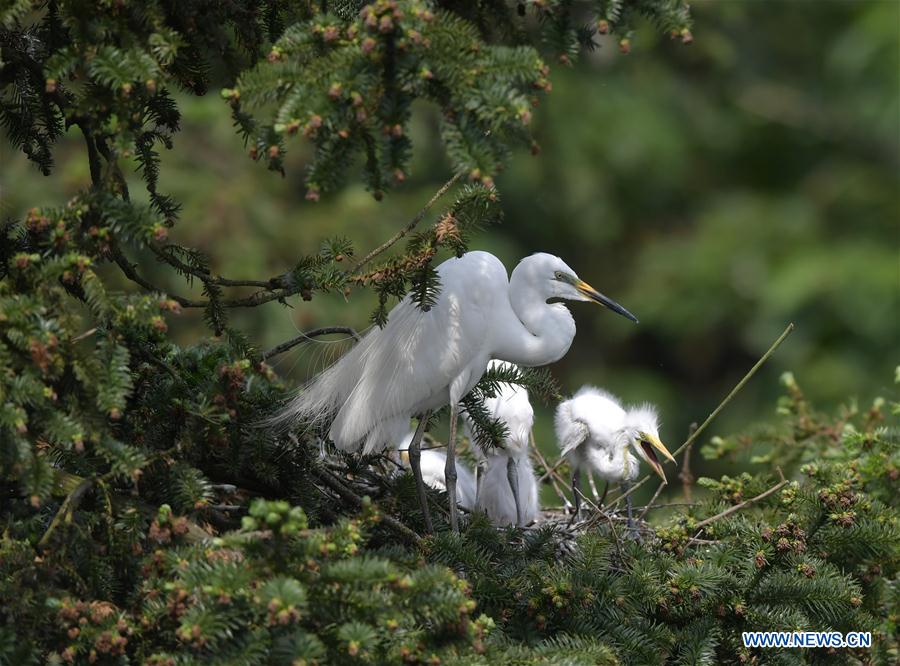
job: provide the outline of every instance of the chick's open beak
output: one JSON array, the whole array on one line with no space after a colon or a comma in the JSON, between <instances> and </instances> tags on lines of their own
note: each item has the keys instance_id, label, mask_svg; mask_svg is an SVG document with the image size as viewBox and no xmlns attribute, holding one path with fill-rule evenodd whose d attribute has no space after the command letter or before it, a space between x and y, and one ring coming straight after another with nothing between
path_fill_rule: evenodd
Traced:
<instances>
[{"instance_id":1,"label":"chick's open beak","mask_svg":"<svg viewBox=\"0 0 900 666\"><path fill-rule=\"evenodd\" d=\"M616 302L597 291L587 283L581 280L577 280L574 285L578 291L593 301L606 307L638 324L638 320L633 314Z\"/></svg>"},{"instance_id":2,"label":"chick's open beak","mask_svg":"<svg viewBox=\"0 0 900 666\"><path fill-rule=\"evenodd\" d=\"M676 461L665 445L662 442L659 438L653 435L648 435L647 438L648 442L657 450L662 453L664 457L668 459L670 462L675 463Z\"/></svg>"},{"instance_id":3,"label":"chick's open beak","mask_svg":"<svg viewBox=\"0 0 900 666\"><path fill-rule=\"evenodd\" d=\"M648 435L640 441L639 445L645 459L657 475L661 478L664 483L668 483L665 474L654 450L655 449L664 455L670 461L675 462L673 457L659 438L652 435Z\"/></svg>"}]
</instances>

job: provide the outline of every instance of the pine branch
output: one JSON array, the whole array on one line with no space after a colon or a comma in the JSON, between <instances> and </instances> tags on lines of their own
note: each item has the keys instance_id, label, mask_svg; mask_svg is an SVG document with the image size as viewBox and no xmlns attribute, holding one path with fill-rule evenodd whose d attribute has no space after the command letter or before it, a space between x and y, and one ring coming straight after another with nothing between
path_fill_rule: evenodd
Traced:
<instances>
[{"instance_id":1,"label":"pine branch","mask_svg":"<svg viewBox=\"0 0 900 666\"><path fill-rule=\"evenodd\" d=\"M183 307L205 307L207 302L188 299L174 294L155 286L136 272L135 265L131 264L117 245L112 245L110 249L110 255L126 277L148 291L163 294L176 301Z\"/></svg>"},{"instance_id":2,"label":"pine branch","mask_svg":"<svg viewBox=\"0 0 900 666\"><path fill-rule=\"evenodd\" d=\"M36 545L37 550L43 550L53 533L63 521L70 522L73 514L87 493L95 485L104 484L122 473L114 468L101 475L82 479L74 489L69 492L57 511L47 529ZM145 467L173 453L179 449L179 444L164 451L160 451L146 458L143 465ZM76 475L68 474L69 478Z\"/></svg>"},{"instance_id":3,"label":"pine branch","mask_svg":"<svg viewBox=\"0 0 900 666\"><path fill-rule=\"evenodd\" d=\"M232 287L259 287L267 289L279 288L283 286L283 275L276 276L266 280L232 279L214 275L209 271L196 268L177 259L171 252L166 252L167 249L176 246L163 246L153 243L147 244L152 252L162 261L170 265L180 272L192 275L205 283L221 286Z\"/></svg>"},{"instance_id":4,"label":"pine branch","mask_svg":"<svg viewBox=\"0 0 900 666\"><path fill-rule=\"evenodd\" d=\"M329 472L324 469L312 469L311 472L313 476L342 498L358 507L364 507L364 500L347 487ZM419 535L389 515L382 513L381 518L385 525L401 536L407 541L414 543L418 543L420 539Z\"/></svg>"}]
</instances>

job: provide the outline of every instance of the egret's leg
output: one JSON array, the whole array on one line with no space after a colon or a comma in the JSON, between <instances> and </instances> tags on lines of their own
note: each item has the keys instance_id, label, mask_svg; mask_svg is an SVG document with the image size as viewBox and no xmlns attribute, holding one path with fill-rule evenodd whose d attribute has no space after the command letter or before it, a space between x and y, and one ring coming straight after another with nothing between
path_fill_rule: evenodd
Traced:
<instances>
[{"instance_id":1,"label":"egret's leg","mask_svg":"<svg viewBox=\"0 0 900 666\"><path fill-rule=\"evenodd\" d=\"M475 470L476 493L475 502L475 506L480 508L482 483L487 469L487 462L484 460L479 460L476 465Z\"/></svg>"},{"instance_id":2,"label":"egret's leg","mask_svg":"<svg viewBox=\"0 0 900 666\"><path fill-rule=\"evenodd\" d=\"M598 508L603 506L604 502L609 490L610 484L608 480L604 486L604 490L602 495L599 499L598 504L597 503Z\"/></svg>"},{"instance_id":3,"label":"egret's leg","mask_svg":"<svg viewBox=\"0 0 900 666\"><path fill-rule=\"evenodd\" d=\"M513 496L516 512L516 526L521 528L524 524L519 494L518 471L517 461L510 456L507 463L507 476L510 488Z\"/></svg>"},{"instance_id":4,"label":"egret's leg","mask_svg":"<svg viewBox=\"0 0 900 666\"><path fill-rule=\"evenodd\" d=\"M579 468L575 468L572 473L572 488L574 504L574 513L570 523L581 521L581 474Z\"/></svg>"},{"instance_id":5,"label":"egret's leg","mask_svg":"<svg viewBox=\"0 0 900 666\"><path fill-rule=\"evenodd\" d=\"M631 486L629 482L624 481L620 484L622 493L626 495L625 500L626 500L627 512L628 527L632 529L634 525L633 518L631 495L628 494Z\"/></svg>"},{"instance_id":6,"label":"egret's leg","mask_svg":"<svg viewBox=\"0 0 900 666\"><path fill-rule=\"evenodd\" d=\"M587 476L589 485L594 501L598 507L602 504L595 482L593 474L588 470Z\"/></svg>"},{"instance_id":7,"label":"egret's leg","mask_svg":"<svg viewBox=\"0 0 900 666\"><path fill-rule=\"evenodd\" d=\"M454 533L459 533L458 517L457 494L456 495L457 473L455 462L455 452L458 416L458 403L451 403L450 418L450 432L447 444L447 450L445 470L445 480L449 503L450 527Z\"/></svg>"},{"instance_id":8,"label":"egret's leg","mask_svg":"<svg viewBox=\"0 0 900 666\"><path fill-rule=\"evenodd\" d=\"M630 533L639 540L640 536L633 518L633 511L632 498L630 494L627 494L631 487L630 482L622 482L621 485L622 492L627 495L625 498L627 510L627 526Z\"/></svg>"},{"instance_id":9,"label":"egret's leg","mask_svg":"<svg viewBox=\"0 0 900 666\"><path fill-rule=\"evenodd\" d=\"M427 533L431 533L433 529L431 518L427 503L427 495L421 469L421 456L420 445L431 411L421 414L417 428L409 445L408 454L411 467L415 481L419 500L425 523Z\"/></svg>"}]
</instances>

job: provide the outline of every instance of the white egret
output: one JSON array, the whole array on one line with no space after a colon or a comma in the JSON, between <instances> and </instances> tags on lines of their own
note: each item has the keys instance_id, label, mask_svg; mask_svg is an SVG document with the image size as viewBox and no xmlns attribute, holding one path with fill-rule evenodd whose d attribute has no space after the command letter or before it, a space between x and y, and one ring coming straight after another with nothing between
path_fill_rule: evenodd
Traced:
<instances>
[{"instance_id":1,"label":"white egret","mask_svg":"<svg viewBox=\"0 0 900 666\"><path fill-rule=\"evenodd\" d=\"M390 312L384 328L374 328L338 361L315 378L271 420L276 423L300 422L330 424L329 436L340 450L372 453L402 439L412 416L421 418L410 448L410 458L427 529L432 529L420 467L419 444L431 411L450 404L450 426L446 462L446 478L452 531L458 531L455 455L459 402L478 382L492 357L527 366L541 366L556 361L568 351L577 329L570 311L556 300L594 301L636 322L634 315L584 282L560 258L541 252L522 259L509 277L501 261L487 252L474 251L446 261L437 267L441 290L432 307L423 310L407 295Z\"/></svg>"},{"instance_id":2,"label":"white egret","mask_svg":"<svg viewBox=\"0 0 900 666\"><path fill-rule=\"evenodd\" d=\"M525 526L537 519L540 510L536 477L526 453L521 459L501 454L488 456L485 466L479 474L476 484L476 507L483 510L495 525L501 526L510 525Z\"/></svg>"},{"instance_id":3,"label":"white egret","mask_svg":"<svg viewBox=\"0 0 900 666\"><path fill-rule=\"evenodd\" d=\"M485 457L478 481L472 471L462 461L456 460L457 480L457 505L470 511L476 508L483 510L494 525L528 524L537 518L539 510L536 478L530 464L519 464L516 468L520 502L516 502L509 479L508 456L500 454ZM421 470L424 483L433 488L446 491L445 471L446 455L439 450L422 450L421 455ZM408 447L415 433L410 432L398 448L403 465L410 466Z\"/></svg>"},{"instance_id":4,"label":"white egret","mask_svg":"<svg viewBox=\"0 0 900 666\"><path fill-rule=\"evenodd\" d=\"M575 519L580 518L581 498L580 477L581 469L586 468L609 483L614 482L621 484L625 493L639 471L639 462L642 458L666 483L665 474L655 452L659 452L669 460L675 460L660 439L657 411L650 405L624 408L616 397L606 391L585 385L573 397L559 404L555 417L555 428L561 451L568 459L573 470L572 483L575 505ZM631 500L627 497L629 526L632 524Z\"/></svg>"},{"instance_id":5,"label":"white egret","mask_svg":"<svg viewBox=\"0 0 900 666\"><path fill-rule=\"evenodd\" d=\"M483 509L495 524L524 526L536 519L539 509L537 484L529 457L529 443L534 421L534 413L525 387L501 382L496 398L485 398L485 407L490 417L501 421L506 427L508 434L499 448L485 452L475 441L471 419L466 416L465 421L478 463L476 474L476 506ZM502 361L494 360L487 367L501 369L512 365Z\"/></svg>"}]
</instances>

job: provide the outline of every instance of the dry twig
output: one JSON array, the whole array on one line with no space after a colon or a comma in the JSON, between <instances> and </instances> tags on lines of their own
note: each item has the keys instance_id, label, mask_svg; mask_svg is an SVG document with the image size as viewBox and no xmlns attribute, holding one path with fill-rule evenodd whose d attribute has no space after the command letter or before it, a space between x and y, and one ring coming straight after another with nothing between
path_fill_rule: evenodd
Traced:
<instances>
[{"instance_id":1,"label":"dry twig","mask_svg":"<svg viewBox=\"0 0 900 666\"><path fill-rule=\"evenodd\" d=\"M567 508L571 506L570 502L559 484L557 480L558 475L551 469L546 459L538 448L532 431L530 434L530 441L533 454L537 459L539 464L548 472L540 479L548 478L554 490Z\"/></svg>"},{"instance_id":2,"label":"dry twig","mask_svg":"<svg viewBox=\"0 0 900 666\"><path fill-rule=\"evenodd\" d=\"M266 360L273 356L284 352L294 347L315 337L340 333L352 336L356 342L359 342L360 337L356 330L350 327L340 326L331 326L318 328L305 332L266 351L260 355L260 360Z\"/></svg>"},{"instance_id":3,"label":"dry twig","mask_svg":"<svg viewBox=\"0 0 900 666\"><path fill-rule=\"evenodd\" d=\"M688 440L690 443L685 450L685 454L682 461L682 468L679 474L679 478L682 482L684 496L686 502L692 502L692 488L695 478L692 473L690 467L690 461L693 444L692 438L698 427L695 421L689 428Z\"/></svg>"},{"instance_id":4,"label":"dry twig","mask_svg":"<svg viewBox=\"0 0 900 666\"><path fill-rule=\"evenodd\" d=\"M351 269L350 274L358 274L362 268L377 256L383 253L413 230L418 223L422 220L430 209L462 176L462 172L458 172L439 189L435 194L404 228L399 231L391 238L370 252Z\"/></svg>"},{"instance_id":5,"label":"dry twig","mask_svg":"<svg viewBox=\"0 0 900 666\"><path fill-rule=\"evenodd\" d=\"M732 514L775 493L788 483L779 467L775 467L781 480L775 486L752 498L730 507L715 515L704 520L697 524L698 531L694 538L699 535L703 528L716 521Z\"/></svg>"}]
</instances>

